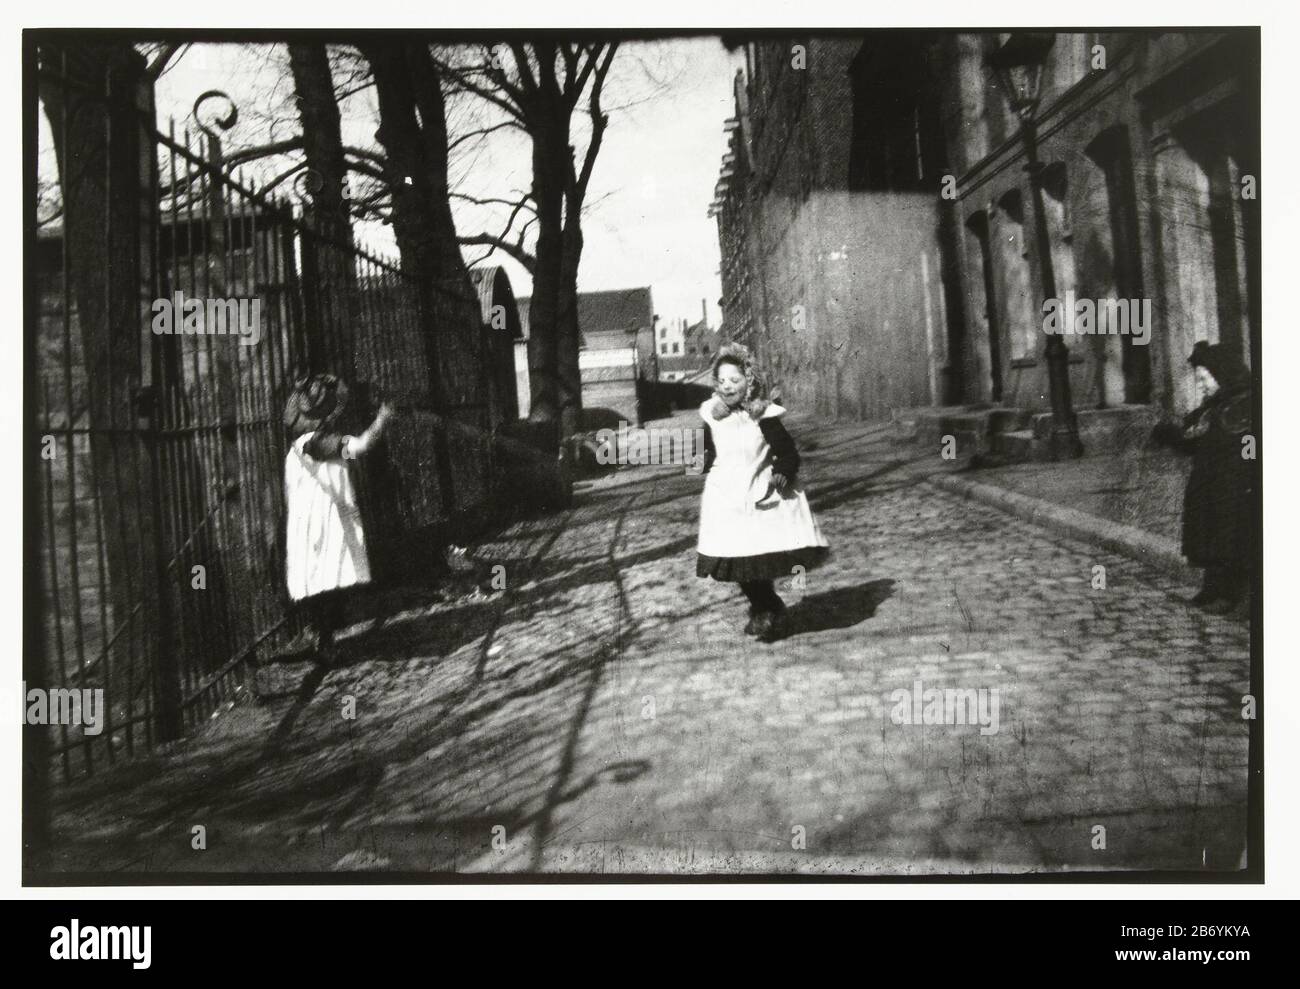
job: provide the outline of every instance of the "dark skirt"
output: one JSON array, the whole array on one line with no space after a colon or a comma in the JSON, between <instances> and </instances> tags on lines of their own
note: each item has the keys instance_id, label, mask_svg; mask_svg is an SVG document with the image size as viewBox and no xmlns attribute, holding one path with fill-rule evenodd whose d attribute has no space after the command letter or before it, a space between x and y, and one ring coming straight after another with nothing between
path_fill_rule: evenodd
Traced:
<instances>
[{"instance_id":1,"label":"dark skirt","mask_svg":"<svg viewBox=\"0 0 1300 989\"><path fill-rule=\"evenodd\" d=\"M1182 550L1190 565L1198 567L1215 566L1246 566L1253 555L1255 544L1254 521L1254 503L1248 462L1243 462L1237 448L1228 455L1212 460L1208 457L1197 457L1185 490L1182 532Z\"/></svg>"},{"instance_id":2,"label":"dark skirt","mask_svg":"<svg viewBox=\"0 0 1300 989\"><path fill-rule=\"evenodd\" d=\"M744 582L756 580L772 580L791 576L796 566L801 566L807 572L823 564L829 558L829 548L815 546L758 555L741 557L715 557L697 553L697 577L733 582Z\"/></svg>"}]
</instances>

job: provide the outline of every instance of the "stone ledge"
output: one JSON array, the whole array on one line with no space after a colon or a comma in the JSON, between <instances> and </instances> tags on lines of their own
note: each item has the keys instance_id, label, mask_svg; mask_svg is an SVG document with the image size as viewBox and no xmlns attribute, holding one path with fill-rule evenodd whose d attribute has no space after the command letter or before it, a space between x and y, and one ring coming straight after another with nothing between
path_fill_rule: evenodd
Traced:
<instances>
[{"instance_id":1,"label":"stone ledge","mask_svg":"<svg viewBox=\"0 0 1300 989\"><path fill-rule=\"evenodd\" d=\"M1186 563L1179 546L1175 541L1156 534L1032 497L958 474L939 474L926 479L930 485L946 492L994 507L1046 529L1100 545L1108 549L1152 565L1189 581L1199 581L1199 573Z\"/></svg>"}]
</instances>

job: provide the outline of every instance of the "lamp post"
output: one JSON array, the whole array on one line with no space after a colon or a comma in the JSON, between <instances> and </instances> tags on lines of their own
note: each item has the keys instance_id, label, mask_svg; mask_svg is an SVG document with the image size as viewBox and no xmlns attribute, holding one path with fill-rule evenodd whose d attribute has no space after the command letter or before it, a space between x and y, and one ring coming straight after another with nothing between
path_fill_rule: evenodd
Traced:
<instances>
[{"instance_id":1,"label":"lamp post","mask_svg":"<svg viewBox=\"0 0 1300 989\"><path fill-rule=\"evenodd\" d=\"M1047 55L1054 42L1054 34L1042 32L1019 32L1012 35L987 59L1003 92L1020 121L1020 135L1026 151L1026 166L1031 190L1042 288L1045 298L1056 298L1056 291L1050 241L1043 204L1043 165L1038 158L1035 114L1039 104L1042 73ZM1083 452L1075 413L1072 405L1067 348L1058 332L1046 336L1045 354L1053 418L1049 453L1053 460L1080 457Z\"/></svg>"}]
</instances>

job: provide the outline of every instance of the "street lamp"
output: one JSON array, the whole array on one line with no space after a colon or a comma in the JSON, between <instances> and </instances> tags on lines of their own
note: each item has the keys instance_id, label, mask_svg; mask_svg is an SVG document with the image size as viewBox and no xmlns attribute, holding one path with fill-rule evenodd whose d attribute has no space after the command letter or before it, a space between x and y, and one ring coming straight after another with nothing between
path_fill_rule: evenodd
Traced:
<instances>
[{"instance_id":1,"label":"street lamp","mask_svg":"<svg viewBox=\"0 0 1300 989\"><path fill-rule=\"evenodd\" d=\"M988 61L1004 94L1020 121L1020 135L1026 150L1026 170L1030 182L1043 293L1048 300L1056 297L1050 241L1043 204L1042 184L1044 167L1038 158L1035 114L1041 97L1041 82L1045 61L1055 39L1055 34L1043 32L1012 33L999 48L988 56ZM1053 460L1080 457L1083 452L1075 413L1072 406L1067 349L1059 333L1047 334L1045 352L1053 420L1049 452Z\"/></svg>"}]
</instances>

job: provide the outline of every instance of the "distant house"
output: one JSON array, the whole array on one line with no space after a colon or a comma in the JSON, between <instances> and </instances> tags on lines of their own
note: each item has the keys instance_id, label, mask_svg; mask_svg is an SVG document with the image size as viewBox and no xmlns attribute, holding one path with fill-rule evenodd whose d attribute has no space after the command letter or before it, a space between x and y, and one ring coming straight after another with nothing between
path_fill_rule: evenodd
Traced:
<instances>
[{"instance_id":1,"label":"distant house","mask_svg":"<svg viewBox=\"0 0 1300 989\"><path fill-rule=\"evenodd\" d=\"M658 381L677 382L693 377L701 370L708 370L721 340L718 330L708 325L706 300L701 300L702 319L690 325L685 318L681 318L656 326L655 343L659 364Z\"/></svg>"},{"instance_id":2,"label":"distant house","mask_svg":"<svg viewBox=\"0 0 1300 989\"><path fill-rule=\"evenodd\" d=\"M699 372L708 370L709 358L698 355L683 355L659 357L659 380L665 382L676 382L695 377Z\"/></svg>"},{"instance_id":3,"label":"distant house","mask_svg":"<svg viewBox=\"0 0 1300 989\"><path fill-rule=\"evenodd\" d=\"M685 352L685 339L686 321L682 319L675 319L670 322L657 324L655 331L655 343L656 353L661 362L665 358L682 356Z\"/></svg>"},{"instance_id":4,"label":"distant house","mask_svg":"<svg viewBox=\"0 0 1300 989\"><path fill-rule=\"evenodd\" d=\"M655 317L651 289L647 287L580 293L577 298L579 333L579 366L582 378L583 407L588 421L624 420L630 423L639 423L638 382L656 381L658 368L654 344ZM528 321L530 298L519 299L524 335L529 335ZM526 368L526 349L522 366Z\"/></svg>"},{"instance_id":5,"label":"distant house","mask_svg":"<svg viewBox=\"0 0 1300 989\"><path fill-rule=\"evenodd\" d=\"M698 356L703 358L703 363L708 365L720 344L720 335L717 329L709 327L707 320L703 319L685 328L684 334L684 345L683 352L689 356Z\"/></svg>"},{"instance_id":6,"label":"distant house","mask_svg":"<svg viewBox=\"0 0 1300 989\"><path fill-rule=\"evenodd\" d=\"M655 380L656 355L653 338L655 319L651 290L649 286L627 289L578 293L578 321L581 338L580 347L585 350L603 350L632 347L638 352L638 376L644 380Z\"/></svg>"}]
</instances>

